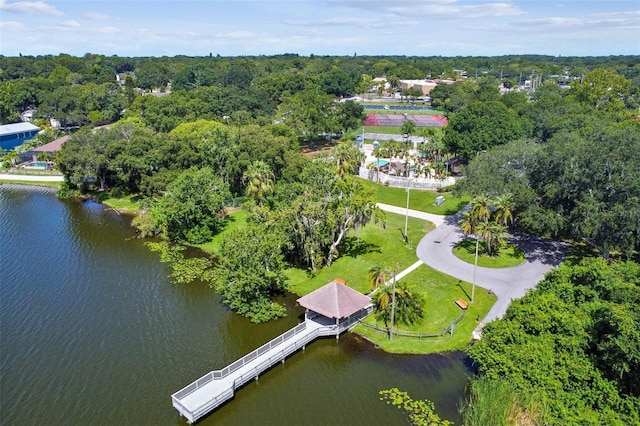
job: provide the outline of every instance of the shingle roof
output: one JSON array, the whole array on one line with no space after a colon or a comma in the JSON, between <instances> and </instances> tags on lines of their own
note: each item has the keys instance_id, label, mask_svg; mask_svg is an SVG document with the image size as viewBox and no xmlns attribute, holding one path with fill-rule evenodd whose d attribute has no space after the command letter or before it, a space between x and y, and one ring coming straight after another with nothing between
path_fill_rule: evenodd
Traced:
<instances>
[{"instance_id":1,"label":"shingle roof","mask_svg":"<svg viewBox=\"0 0 640 426\"><path fill-rule=\"evenodd\" d=\"M329 318L345 318L359 311L370 304L370 298L347 286L335 280L309 294L298 299L297 302L303 307Z\"/></svg>"},{"instance_id":2,"label":"shingle roof","mask_svg":"<svg viewBox=\"0 0 640 426\"><path fill-rule=\"evenodd\" d=\"M32 151L37 152L54 152L60 150L63 143L67 141L70 137L71 136L67 135L53 141L39 147L33 149Z\"/></svg>"}]
</instances>

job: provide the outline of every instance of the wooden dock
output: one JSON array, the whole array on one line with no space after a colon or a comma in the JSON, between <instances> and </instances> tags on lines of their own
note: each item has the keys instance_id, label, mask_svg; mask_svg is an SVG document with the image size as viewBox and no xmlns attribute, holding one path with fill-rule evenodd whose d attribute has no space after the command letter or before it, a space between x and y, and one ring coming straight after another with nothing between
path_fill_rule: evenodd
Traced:
<instances>
[{"instance_id":1,"label":"wooden dock","mask_svg":"<svg viewBox=\"0 0 640 426\"><path fill-rule=\"evenodd\" d=\"M338 336L343 332L353 327L358 322L372 312L372 306L333 323L331 320L320 315L306 317L303 322L238 360L220 370L211 371L184 388L171 395L173 405L181 415L185 417L189 423L194 423L233 397L236 390L251 380L257 380L260 374L279 362L284 362L285 358L299 350L318 337L329 336Z\"/></svg>"}]
</instances>

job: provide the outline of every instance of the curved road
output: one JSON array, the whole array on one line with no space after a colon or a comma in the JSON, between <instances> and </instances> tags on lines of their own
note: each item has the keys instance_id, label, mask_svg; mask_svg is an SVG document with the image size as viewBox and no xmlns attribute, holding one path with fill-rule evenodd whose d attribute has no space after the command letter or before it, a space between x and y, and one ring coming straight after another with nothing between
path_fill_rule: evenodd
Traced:
<instances>
[{"instance_id":1,"label":"curved road","mask_svg":"<svg viewBox=\"0 0 640 426\"><path fill-rule=\"evenodd\" d=\"M486 323L503 316L512 299L521 298L542 279L546 273L560 264L568 251L568 244L525 234L516 233L508 240L524 251L526 262L519 266L501 269L478 267L476 273L476 285L495 293L499 298L474 332L474 337L479 338L481 329ZM417 247L417 256L421 261L437 270L464 281L473 282L474 265L465 262L454 256L452 248L465 237L458 226L461 213L450 216L439 216L412 210L408 210L410 216L432 221L436 224L437 228L423 237ZM407 214L407 209L379 204L380 209L400 214ZM476 292L484 290L476 288Z\"/></svg>"}]
</instances>

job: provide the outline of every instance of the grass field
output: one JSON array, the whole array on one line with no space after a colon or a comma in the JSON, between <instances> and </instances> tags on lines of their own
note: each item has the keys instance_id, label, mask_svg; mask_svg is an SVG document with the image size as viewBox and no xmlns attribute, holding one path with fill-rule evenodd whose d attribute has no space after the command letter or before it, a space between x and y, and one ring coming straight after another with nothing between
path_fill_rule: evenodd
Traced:
<instances>
[{"instance_id":1,"label":"grass field","mask_svg":"<svg viewBox=\"0 0 640 426\"><path fill-rule=\"evenodd\" d=\"M425 190L411 189L409 196L409 208L415 210L434 214L445 215L454 214L467 204L471 199L470 195L459 198L455 197L452 192L445 192L439 193L435 191ZM363 183L370 188L374 189L376 201L382 203L402 207L406 207L407 191L403 188L398 188L390 187L370 181L363 180ZM435 206L435 198L441 195L445 197L445 202L439 206Z\"/></svg>"},{"instance_id":2,"label":"grass field","mask_svg":"<svg viewBox=\"0 0 640 426\"><path fill-rule=\"evenodd\" d=\"M324 268L312 274L307 269L297 268L291 268L285 272L289 278L292 292L302 296L307 294L326 284L336 278L344 279L349 286L363 293L371 292L371 286L368 279L368 270L378 263L389 269L403 270L418 260L414 249L405 247L402 236L405 220L405 216L388 213L386 219L386 229L379 224L370 223L360 231L360 241L356 241L350 236L354 244L338 259L328 268ZM415 246L423 236L434 228L433 223L413 218L409 218L407 234L410 242Z\"/></svg>"},{"instance_id":3,"label":"grass field","mask_svg":"<svg viewBox=\"0 0 640 426\"><path fill-rule=\"evenodd\" d=\"M246 224L248 216L248 212L244 210L240 209L234 211L230 213L224 229L223 231L218 234L214 236L213 240L207 243L196 246L203 250L210 253L218 253L220 248L221 243L224 236L232 230L238 228L242 227Z\"/></svg>"},{"instance_id":4,"label":"grass field","mask_svg":"<svg viewBox=\"0 0 640 426\"><path fill-rule=\"evenodd\" d=\"M90 194L92 198L99 202L120 212L120 213L135 214L140 211L140 207L139 203L140 197L135 195L129 195L118 198L114 198L110 196L109 192L105 191L95 191Z\"/></svg>"},{"instance_id":5,"label":"grass field","mask_svg":"<svg viewBox=\"0 0 640 426\"><path fill-rule=\"evenodd\" d=\"M508 245L499 249L497 256L489 256L479 251L478 260L478 266L490 268L503 268L517 266L525 262L525 257L523 251L516 246L508 244ZM453 252L457 257L466 262L471 264L475 264L475 256L476 240L472 238L466 238L454 247Z\"/></svg>"},{"instance_id":6,"label":"grass field","mask_svg":"<svg viewBox=\"0 0 640 426\"><path fill-rule=\"evenodd\" d=\"M5 184L23 185L32 186L40 186L54 188L59 189L62 182L58 182L36 181L14 180L1 180L0 185Z\"/></svg>"},{"instance_id":7,"label":"grass field","mask_svg":"<svg viewBox=\"0 0 640 426\"><path fill-rule=\"evenodd\" d=\"M417 261L415 249L405 246L403 236L405 216L387 213L385 225L371 223L361 229L357 238L352 232L348 237L347 244L340 258L331 265L312 273L306 268L290 267L285 273L289 280L289 291L301 296L317 289L336 278L343 278L349 286L365 294L372 290L367 273L372 266L379 264L391 270L401 271ZM438 334L463 313L454 303L457 298L469 299L471 285L443 274L427 266L423 265L403 279L414 285L416 289L426 295L425 311L426 315L422 322L411 327L397 326L396 330L418 331L427 334ZM380 333L363 326L358 326L355 331L388 352L405 353L430 353L464 348L468 343L478 318L483 318L495 301L495 296L479 290L476 294L476 304L470 305L465 317L456 326L453 336L447 335L436 338L419 339L396 336L390 343L386 333ZM467 198L459 199L448 193L441 194L431 191L412 190L410 196L410 208L438 214L451 214L467 203ZM248 211L239 209L230 213L225 229L211 241L198 247L207 252L216 254L225 235L238 227L246 226ZM406 193L404 189L388 187L371 182L363 181L374 189L376 201L399 206L406 206ZM120 211L133 212L140 210L136 197L110 198L107 192L92 194L99 201ZM408 239L412 247L416 246L422 237L434 228L433 223L409 217L408 226ZM433 206L437 195L445 195L446 201L443 206ZM375 325L375 318L371 316L366 320ZM383 330L383 324L376 325Z\"/></svg>"},{"instance_id":8,"label":"grass field","mask_svg":"<svg viewBox=\"0 0 640 426\"><path fill-rule=\"evenodd\" d=\"M461 297L468 302L470 300L471 284L456 279L432 269L426 265L423 265L407 276L403 280L414 286L414 290L422 293L426 296L425 311L425 316L421 322L409 327L397 325L393 328L397 331L421 332L427 334L439 334L464 312L454 302ZM421 339L408 337L394 336L393 340L389 341L388 334L375 331L368 327L360 325L355 328L355 332L362 335L376 344L386 351L396 353L430 353L464 349L470 340L472 332L478 324L479 320L485 316L497 299L494 294L490 294L476 286L476 300L474 304L470 304L464 318L455 326L453 337L449 334L439 337ZM372 314L366 319L367 323L376 325L381 329L385 329L384 324L376 322L375 318Z\"/></svg>"},{"instance_id":9,"label":"grass field","mask_svg":"<svg viewBox=\"0 0 640 426\"><path fill-rule=\"evenodd\" d=\"M397 141L402 141L402 136L401 127L381 126L363 126L365 132L370 133L375 133L391 135L398 135Z\"/></svg>"}]
</instances>

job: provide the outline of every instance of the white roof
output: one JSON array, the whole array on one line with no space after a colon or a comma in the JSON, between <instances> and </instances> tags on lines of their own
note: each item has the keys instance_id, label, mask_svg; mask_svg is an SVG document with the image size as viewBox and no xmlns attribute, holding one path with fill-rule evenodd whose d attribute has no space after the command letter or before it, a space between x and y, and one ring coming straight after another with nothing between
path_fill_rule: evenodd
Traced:
<instances>
[{"instance_id":1,"label":"white roof","mask_svg":"<svg viewBox=\"0 0 640 426\"><path fill-rule=\"evenodd\" d=\"M26 132L31 132L35 130L40 130L39 127L27 122L16 123L3 125L0 125L0 136L2 136L19 133Z\"/></svg>"}]
</instances>

